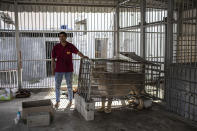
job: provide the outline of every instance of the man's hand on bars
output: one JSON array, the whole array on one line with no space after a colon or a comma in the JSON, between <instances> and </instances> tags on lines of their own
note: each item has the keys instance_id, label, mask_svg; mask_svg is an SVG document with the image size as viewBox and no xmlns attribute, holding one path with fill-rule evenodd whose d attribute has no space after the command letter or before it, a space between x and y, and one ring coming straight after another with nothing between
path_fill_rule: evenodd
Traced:
<instances>
[{"instance_id":1,"label":"man's hand on bars","mask_svg":"<svg viewBox=\"0 0 197 131\"><path fill-rule=\"evenodd\" d=\"M81 52L76 53L82 58L86 58L89 59L89 57L88 56L84 56Z\"/></svg>"}]
</instances>

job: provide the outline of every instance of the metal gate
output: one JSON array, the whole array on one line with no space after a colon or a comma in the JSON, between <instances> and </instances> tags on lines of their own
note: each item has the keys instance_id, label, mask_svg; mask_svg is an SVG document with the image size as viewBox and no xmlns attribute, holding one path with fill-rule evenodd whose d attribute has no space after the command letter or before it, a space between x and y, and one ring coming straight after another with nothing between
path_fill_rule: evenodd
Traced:
<instances>
[{"instance_id":1,"label":"metal gate","mask_svg":"<svg viewBox=\"0 0 197 131\"><path fill-rule=\"evenodd\" d=\"M196 45L197 37L197 21L196 17L197 11L197 5L195 0L184 0L180 1L174 1L169 2L169 6L168 10L169 14L168 18L169 18L168 26L167 30L168 36L168 43L166 59L166 90L165 95L166 97L167 107L169 110L187 118L197 121L197 43Z\"/></svg>"}]
</instances>

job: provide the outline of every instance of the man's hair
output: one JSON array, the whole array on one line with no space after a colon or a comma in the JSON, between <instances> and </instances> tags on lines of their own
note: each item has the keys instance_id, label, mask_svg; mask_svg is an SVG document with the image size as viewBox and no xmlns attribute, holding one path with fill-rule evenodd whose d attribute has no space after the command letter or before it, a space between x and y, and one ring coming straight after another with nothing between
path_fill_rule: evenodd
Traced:
<instances>
[{"instance_id":1,"label":"man's hair","mask_svg":"<svg viewBox=\"0 0 197 131\"><path fill-rule=\"evenodd\" d=\"M58 34L59 37L61 33L62 34L66 37L67 37L67 34L64 32L61 32L59 33Z\"/></svg>"}]
</instances>

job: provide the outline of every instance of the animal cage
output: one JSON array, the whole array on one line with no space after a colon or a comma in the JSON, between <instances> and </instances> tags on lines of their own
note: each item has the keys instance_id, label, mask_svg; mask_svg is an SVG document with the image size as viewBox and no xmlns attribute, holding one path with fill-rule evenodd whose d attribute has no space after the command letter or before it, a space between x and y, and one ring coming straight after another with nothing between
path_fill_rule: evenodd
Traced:
<instances>
[{"instance_id":1,"label":"animal cage","mask_svg":"<svg viewBox=\"0 0 197 131\"><path fill-rule=\"evenodd\" d=\"M114 99L128 100L132 98L138 99L138 100L143 97L147 97L148 95L145 89L146 85L150 85L150 81L155 79L152 78L154 75L149 74L154 72L149 70L153 69L149 67L151 67L158 66L153 63L146 61L139 60L116 59L81 59L80 66L79 76L78 87L78 91L79 95L83 96L86 101L89 101L95 98L104 98L109 100L109 99L113 100Z\"/></svg>"}]
</instances>

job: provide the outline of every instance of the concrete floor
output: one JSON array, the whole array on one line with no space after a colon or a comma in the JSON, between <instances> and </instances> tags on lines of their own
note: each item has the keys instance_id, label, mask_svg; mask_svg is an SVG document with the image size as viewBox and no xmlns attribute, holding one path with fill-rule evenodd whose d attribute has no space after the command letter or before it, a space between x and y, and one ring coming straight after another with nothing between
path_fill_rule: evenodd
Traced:
<instances>
[{"instance_id":1,"label":"concrete floor","mask_svg":"<svg viewBox=\"0 0 197 131\"><path fill-rule=\"evenodd\" d=\"M87 122L83 118L77 111L71 109L63 110L58 110L55 114L55 120L50 126L46 127L27 128L27 126L21 123L17 125L14 124L14 118L16 117L16 113L21 105L22 101L34 100L44 98L48 98L42 92L31 95L31 98L23 99L15 99L11 101L5 102L0 102L0 131L172 131L176 130L181 131L196 131L197 127L193 126L197 123L191 121L179 119L182 118L175 115L165 111L158 105L154 105L152 109L148 110L139 111L129 110L114 110L111 114L107 114L96 112L95 115L95 120ZM65 104L62 105L65 106Z\"/></svg>"}]
</instances>

